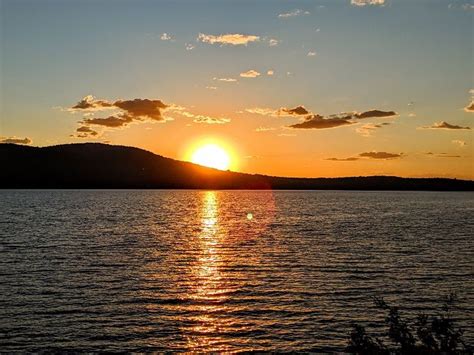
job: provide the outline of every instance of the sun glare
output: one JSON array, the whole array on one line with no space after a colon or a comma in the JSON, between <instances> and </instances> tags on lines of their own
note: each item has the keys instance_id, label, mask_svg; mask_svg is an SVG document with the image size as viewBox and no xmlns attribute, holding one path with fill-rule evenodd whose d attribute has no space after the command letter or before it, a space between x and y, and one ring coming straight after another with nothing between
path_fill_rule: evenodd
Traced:
<instances>
[{"instance_id":1,"label":"sun glare","mask_svg":"<svg viewBox=\"0 0 474 355\"><path fill-rule=\"evenodd\" d=\"M198 148L198 149L194 151L191 157L191 162L201 165L221 170L225 170L229 169L230 163L230 158L228 153L222 148L215 144L208 144Z\"/></svg>"}]
</instances>

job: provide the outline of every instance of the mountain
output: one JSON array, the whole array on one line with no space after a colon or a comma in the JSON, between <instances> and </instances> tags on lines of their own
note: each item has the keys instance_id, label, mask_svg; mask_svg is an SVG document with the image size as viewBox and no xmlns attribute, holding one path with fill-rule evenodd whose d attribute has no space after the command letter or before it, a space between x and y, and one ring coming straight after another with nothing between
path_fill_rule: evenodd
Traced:
<instances>
[{"instance_id":1,"label":"mountain","mask_svg":"<svg viewBox=\"0 0 474 355\"><path fill-rule=\"evenodd\" d=\"M189 189L313 189L370 190L419 190L474 191L474 181L438 178L403 178L387 176L354 177L340 178L290 178L256 175L217 170L160 156L138 148L94 143L60 145L47 147L33 147L11 144L0 144L0 188L132 188Z\"/></svg>"}]
</instances>

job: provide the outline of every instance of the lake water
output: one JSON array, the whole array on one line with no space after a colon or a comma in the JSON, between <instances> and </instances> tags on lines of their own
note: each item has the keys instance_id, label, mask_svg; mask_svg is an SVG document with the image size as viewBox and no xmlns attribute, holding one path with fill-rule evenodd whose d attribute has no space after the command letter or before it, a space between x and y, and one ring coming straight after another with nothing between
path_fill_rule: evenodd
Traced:
<instances>
[{"instance_id":1,"label":"lake water","mask_svg":"<svg viewBox=\"0 0 474 355\"><path fill-rule=\"evenodd\" d=\"M473 276L474 194L424 192L262 191L0 191L0 347L2 351L68 350L115 351L231 351L238 350L333 351L345 348L353 321L380 327L385 314L375 308L371 296L378 295L401 307L403 314L438 311L447 293L457 292L460 300L454 314L470 342L474 339L474 280Z\"/></svg>"}]
</instances>

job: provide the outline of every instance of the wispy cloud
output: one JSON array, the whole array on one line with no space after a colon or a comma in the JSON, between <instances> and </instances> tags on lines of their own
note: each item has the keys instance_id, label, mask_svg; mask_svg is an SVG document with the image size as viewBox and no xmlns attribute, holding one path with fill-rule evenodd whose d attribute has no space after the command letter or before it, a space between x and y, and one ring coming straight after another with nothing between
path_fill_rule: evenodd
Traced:
<instances>
[{"instance_id":1,"label":"wispy cloud","mask_svg":"<svg viewBox=\"0 0 474 355\"><path fill-rule=\"evenodd\" d=\"M185 49L188 51L190 51L194 49L195 47L194 45L190 43L186 43L185 45Z\"/></svg>"},{"instance_id":2,"label":"wispy cloud","mask_svg":"<svg viewBox=\"0 0 474 355\"><path fill-rule=\"evenodd\" d=\"M237 82L237 79L233 78L221 78L215 77L212 79L216 81L227 82Z\"/></svg>"},{"instance_id":3,"label":"wispy cloud","mask_svg":"<svg viewBox=\"0 0 474 355\"><path fill-rule=\"evenodd\" d=\"M278 128L272 127L259 127L254 130L257 132L262 132L273 131L277 129Z\"/></svg>"},{"instance_id":4,"label":"wispy cloud","mask_svg":"<svg viewBox=\"0 0 474 355\"><path fill-rule=\"evenodd\" d=\"M255 35L239 34L236 33L232 34L227 34L213 35L209 34L199 33L197 40L206 43L212 44L231 45L245 45L245 46L249 43L259 41L260 37Z\"/></svg>"},{"instance_id":5,"label":"wispy cloud","mask_svg":"<svg viewBox=\"0 0 474 355\"><path fill-rule=\"evenodd\" d=\"M351 0L351 5L360 6L374 5L377 6L384 6L385 2L385 0Z\"/></svg>"},{"instance_id":6,"label":"wispy cloud","mask_svg":"<svg viewBox=\"0 0 474 355\"><path fill-rule=\"evenodd\" d=\"M402 153L391 153L382 151L380 152L376 151L372 151L370 152L365 152L361 153L356 156L343 158L336 158L334 157L330 158L326 158L325 160L341 162L350 162L362 160L388 160L401 158L405 155Z\"/></svg>"},{"instance_id":7,"label":"wispy cloud","mask_svg":"<svg viewBox=\"0 0 474 355\"><path fill-rule=\"evenodd\" d=\"M267 73L268 76L273 76L274 74L274 70L268 70Z\"/></svg>"},{"instance_id":8,"label":"wispy cloud","mask_svg":"<svg viewBox=\"0 0 474 355\"><path fill-rule=\"evenodd\" d=\"M461 140L452 140L452 143L460 147L464 147L468 145L467 144L465 141Z\"/></svg>"},{"instance_id":9,"label":"wispy cloud","mask_svg":"<svg viewBox=\"0 0 474 355\"><path fill-rule=\"evenodd\" d=\"M32 143L32 141L31 139L27 137L23 138L13 137L0 137L0 143L8 144L18 144L27 145Z\"/></svg>"},{"instance_id":10,"label":"wispy cloud","mask_svg":"<svg viewBox=\"0 0 474 355\"><path fill-rule=\"evenodd\" d=\"M442 122L436 122L432 125L430 126L426 126L420 127L418 128L425 129L436 129L455 130L468 130L472 129L469 127L465 127L457 125L450 124L444 121L440 121Z\"/></svg>"},{"instance_id":11,"label":"wispy cloud","mask_svg":"<svg viewBox=\"0 0 474 355\"><path fill-rule=\"evenodd\" d=\"M316 51L309 51L307 54L308 57L315 57L317 55Z\"/></svg>"},{"instance_id":12,"label":"wispy cloud","mask_svg":"<svg viewBox=\"0 0 474 355\"><path fill-rule=\"evenodd\" d=\"M261 75L258 71L254 70L248 70L248 71L240 73L240 77L247 78L255 78Z\"/></svg>"},{"instance_id":13,"label":"wispy cloud","mask_svg":"<svg viewBox=\"0 0 474 355\"><path fill-rule=\"evenodd\" d=\"M304 15L308 15L311 13L308 11L304 11L300 9L296 9L285 13L282 13L278 15L278 18L289 18Z\"/></svg>"},{"instance_id":14,"label":"wispy cloud","mask_svg":"<svg viewBox=\"0 0 474 355\"><path fill-rule=\"evenodd\" d=\"M364 124L363 126L356 128L356 132L360 134L365 137L372 137L374 133L377 129L378 129L391 124L389 122L385 122L383 123L378 124L370 123Z\"/></svg>"},{"instance_id":15,"label":"wispy cloud","mask_svg":"<svg viewBox=\"0 0 474 355\"><path fill-rule=\"evenodd\" d=\"M252 114L256 114L264 116L275 116L276 118L276 112L274 109L268 108L264 108L254 107L256 108L251 108L245 109L245 111Z\"/></svg>"},{"instance_id":16,"label":"wispy cloud","mask_svg":"<svg viewBox=\"0 0 474 355\"><path fill-rule=\"evenodd\" d=\"M197 114L187 111L186 112L186 108L180 106L176 106L170 110L178 114L188 118L192 118L194 123L211 124L225 124L230 122L231 120L230 118L222 117L212 117L207 115Z\"/></svg>"}]
</instances>

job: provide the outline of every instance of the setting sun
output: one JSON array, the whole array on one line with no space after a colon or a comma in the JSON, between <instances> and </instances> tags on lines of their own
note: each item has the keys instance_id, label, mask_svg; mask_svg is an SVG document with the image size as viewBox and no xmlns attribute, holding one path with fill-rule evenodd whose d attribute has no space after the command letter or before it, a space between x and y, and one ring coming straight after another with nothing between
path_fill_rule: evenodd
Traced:
<instances>
[{"instance_id":1,"label":"setting sun","mask_svg":"<svg viewBox=\"0 0 474 355\"><path fill-rule=\"evenodd\" d=\"M229 169L230 163L230 158L228 153L222 148L215 144L208 144L201 147L194 151L191 157L191 162L201 165L221 170L225 170Z\"/></svg>"}]
</instances>

